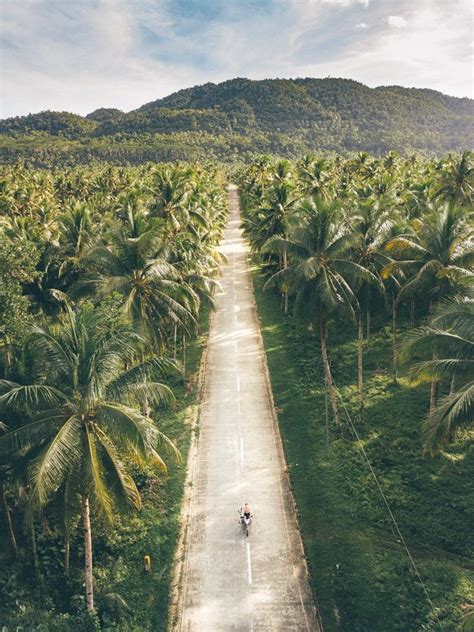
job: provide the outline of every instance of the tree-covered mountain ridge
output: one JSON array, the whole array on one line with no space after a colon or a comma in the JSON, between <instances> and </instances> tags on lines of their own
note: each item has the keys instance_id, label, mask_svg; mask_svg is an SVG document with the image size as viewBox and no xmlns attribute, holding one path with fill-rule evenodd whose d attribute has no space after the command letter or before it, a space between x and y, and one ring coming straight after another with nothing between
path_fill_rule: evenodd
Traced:
<instances>
[{"instance_id":1,"label":"tree-covered mountain ridge","mask_svg":"<svg viewBox=\"0 0 474 632\"><path fill-rule=\"evenodd\" d=\"M126 113L114 108L100 108L84 117L66 112L45 112L0 120L0 150L4 160L19 153L34 142L34 148L68 151L88 150L91 155L117 152L134 162L140 162L137 142L141 140L143 159L197 158L208 157L232 159L263 152L290 156L306 151L334 151L344 153L363 151L380 154L392 149L405 153L418 152L437 155L448 151L461 151L474 147L474 100L467 98L456 98L433 90L390 86L371 88L353 80L327 78L323 79L308 78L304 79L273 79L263 80L235 79L216 84L210 83L182 90Z\"/></svg>"}]
</instances>

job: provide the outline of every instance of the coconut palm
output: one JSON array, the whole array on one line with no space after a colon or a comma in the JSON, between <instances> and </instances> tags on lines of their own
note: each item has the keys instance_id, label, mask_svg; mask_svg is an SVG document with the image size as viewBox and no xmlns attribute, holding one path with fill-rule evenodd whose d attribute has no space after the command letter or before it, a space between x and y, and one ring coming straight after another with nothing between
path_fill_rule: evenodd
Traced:
<instances>
[{"instance_id":1,"label":"coconut palm","mask_svg":"<svg viewBox=\"0 0 474 632\"><path fill-rule=\"evenodd\" d=\"M397 260L389 266L392 272L397 271L404 274L407 280L402 286L397 300L422 296L432 302L455 292L458 288L457 280L460 274L465 274L465 269L471 268L474 263L474 250L472 246L473 231L468 222L468 216L464 210L451 203L432 209L428 215L414 222L414 227L411 233L400 234L387 244L387 248ZM432 383L430 401L430 410L433 411L436 399L436 382Z\"/></svg>"},{"instance_id":2,"label":"coconut palm","mask_svg":"<svg viewBox=\"0 0 474 632\"><path fill-rule=\"evenodd\" d=\"M88 254L88 263L93 272L91 276L83 283L82 287L92 285L100 296L106 296L115 291L122 294L125 312L141 335L146 336L157 350L166 346L169 324L175 324L186 332L195 325L195 318L199 305L198 296L191 286L184 282L179 271L171 262L172 248L163 242L161 230L154 228L148 228L147 224L135 222L133 226L135 236L129 237L121 231L111 234L111 246L97 245Z\"/></svg>"},{"instance_id":3,"label":"coconut palm","mask_svg":"<svg viewBox=\"0 0 474 632\"><path fill-rule=\"evenodd\" d=\"M297 210L298 223L291 227L288 238L277 236L270 239L263 248L263 252L271 252L277 254L288 253L288 267L274 274L267 283L266 287L286 283L295 297L294 309L296 317L319 328L321 351L326 383L335 421L338 423L338 413L334 383L328 355L328 323L330 318L340 311L345 311L354 318L358 304L356 290L363 281L376 284L380 282L373 273L351 259L350 254L354 246L354 236L336 203L328 204L320 199L313 199L304 202Z\"/></svg>"},{"instance_id":4,"label":"coconut palm","mask_svg":"<svg viewBox=\"0 0 474 632\"><path fill-rule=\"evenodd\" d=\"M458 272L470 267L474 264L474 251L472 247L473 229L469 226L467 213L452 204L446 204L439 208L434 208L422 219L415 221L413 230L409 233L402 234L396 237L387 244L387 248L399 261L393 265L412 277L404 285L401 291L401 298L423 293L435 301L452 291L454 278Z\"/></svg>"},{"instance_id":5,"label":"coconut palm","mask_svg":"<svg viewBox=\"0 0 474 632\"><path fill-rule=\"evenodd\" d=\"M472 165L472 152L465 151L457 161L451 162L444 166L440 173L440 186L435 195L443 200L465 207L471 207L474 199L474 168Z\"/></svg>"},{"instance_id":6,"label":"coconut palm","mask_svg":"<svg viewBox=\"0 0 474 632\"><path fill-rule=\"evenodd\" d=\"M366 269L371 271L378 280L377 284L362 281L357 293L358 302L357 317L358 345L358 381L359 405L361 412L364 406L363 363L364 331L363 321L365 313L367 345L370 337L370 320L371 306L378 297L384 294L384 288L380 276L381 272L391 261L384 248L391 234L395 221L395 216L389 205L385 203L384 199L369 198L358 203L356 210L356 215L351 221L356 237L354 252L357 263Z\"/></svg>"},{"instance_id":7,"label":"coconut palm","mask_svg":"<svg viewBox=\"0 0 474 632\"><path fill-rule=\"evenodd\" d=\"M411 372L415 377L438 381L445 380L450 383L450 393L443 397L425 421L423 428L423 448L426 453L435 454L454 438L458 432L473 425L474 416L474 302L472 289L467 297L457 297L447 302L440 303L435 309L429 325L416 331L406 345L403 352L406 359L416 360ZM433 350L436 354L433 360Z\"/></svg>"},{"instance_id":8,"label":"coconut palm","mask_svg":"<svg viewBox=\"0 0 474 632\"><path fill-rule=\"evenodd\" d=\"M86 306L76 314L69 308L63 325L55 327L46 325L33 327L27 346L35 361L29 369L29 384L0 380L0 409L13 410L23 414L26 422L0 437L0 452L31 451L35 457L31 460L28 473L31 489L31 504L41 507L58 494L64 496L66 506L82 513L85 553L85 579L88 611L94 608L91 524L90 519L91 509L112 522L114 506L140 508L140 494L126 466L126 459L132 457L138 462L149 461L164 470L165 463L157 450L161 448L178 458L178 452L174 445L158 428L151 418L142 414L135 406L143 396L156 403L172 401L173 396L169 388L153 379L171 364L154 358L138 365L133 361L146 341L121 322L106 321L103 313Z\"/></svg>"},{"instance_id":9,"label":"coconut palm","mask_svg":"<svg viewBox=\"0 0 474 632\"><path fill-rule=\"evenodd\" d=\"M334 186L334 174L330 164L326 158L315 158L311 156L306 156L299 166L298 173L302 191L305 195L314 196L319 196L327 201L332 197Z\"/></svg>"},{"instance_id":10,"label":"coconut palm","mask_svg":"<svg viewBox=\"0 0 474 632\"><path fill-rule=\"evenodd\" d=\"M186 223L187 215L187 203L190 192L189 182L191 174L191 169L184 170L179 168L164 167L155 174L155 180L151 191L153 199L150 205L150 216L160 218L171 235L176 233Z\"/></svg>"}]
</instances>

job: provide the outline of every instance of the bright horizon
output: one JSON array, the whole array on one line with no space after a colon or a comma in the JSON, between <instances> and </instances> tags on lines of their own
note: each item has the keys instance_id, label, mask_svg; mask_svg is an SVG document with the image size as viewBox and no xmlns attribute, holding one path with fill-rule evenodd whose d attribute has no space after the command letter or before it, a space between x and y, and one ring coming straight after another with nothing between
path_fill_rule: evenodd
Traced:
<instances>
[{"instance_id":1,"label":"bright horizon","mask_svg":"<svg viewBox=\"0 0 474 632\"><path fill-rule=\"evenodd\" d=\"M392 85L432 89L452 96L473 98L473 11L469 0L420 0L415 4L410 0L219 0L87 0L66 4L58 0L20 0L11 4L3 0L1 7L3 25L1 47L2 118L48 110L73 112L84 115L104 106L128 111L182 89L209 82L218 83L237 77L261 79L309 77L353 79L371 87Z\"/></svg>"}]
</instances>

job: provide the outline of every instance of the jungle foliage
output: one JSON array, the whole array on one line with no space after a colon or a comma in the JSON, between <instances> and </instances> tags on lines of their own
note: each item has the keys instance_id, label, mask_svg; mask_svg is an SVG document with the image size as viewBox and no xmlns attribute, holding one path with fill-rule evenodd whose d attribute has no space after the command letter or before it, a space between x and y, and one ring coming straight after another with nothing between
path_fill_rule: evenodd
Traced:
<instances>
[{"instance_id":1,"label":"jungle foliage","mask_svg":"<svg viewBox=\"0 0 474 632\"><path fill-rule=\"evenodd\" d=\"M52 162L86 163L92 159L105 160L119 164L137 164L148 161L216 159L227 162L251 159L261 153L296 157L308 151L348 153L364 150L378 155L393 149L405 153L417 152L434 155L471 148L474 144L474 110L472 100L451 97L434 91L393 86L372 89L355 81L344 79L262 80L235 79L218 84L209 83L177 92L127 113L113 108L101 108L83 117L65 112L44 112L0 121L0 158L4 163L23 157L41 167Z\"/></svg>"},{"instance_id":2,"label":"jungle foliage","mask_svg":"<svg viewBox=\"0 0 474 632\"><path fill-rule=\"evenodd\" d=\"M166 629L167 599L184 473L181 457L186 454L190 431L185 419L193 400L192 381L198 362L220 260L216 247L222 235L227 205L223 179L219 171L194 165L145 165L138 168L96 167L38 170L18 165L1 169L0 248L0 490L2 524L0 585L2 593L0 619L7 629L96 629L102 625L123 629ZM137 609L129 597L140 589L149 609ZM143 570L143 553L153 556L153 570L147 575Z\"/></svg>"}]
</instances>

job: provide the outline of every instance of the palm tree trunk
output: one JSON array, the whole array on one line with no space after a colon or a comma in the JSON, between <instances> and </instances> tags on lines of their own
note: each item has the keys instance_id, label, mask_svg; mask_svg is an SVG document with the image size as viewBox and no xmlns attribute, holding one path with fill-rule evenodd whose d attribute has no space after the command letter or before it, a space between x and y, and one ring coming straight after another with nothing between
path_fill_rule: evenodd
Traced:
<instances>
[{"instance_id":1,"label":"palm tree trunk","mask_svg":"<svg viewBox=\"0 0 474 632\"><path fill-rule=\"evenodd\" d=\"M361 415L364 407L364 395L363 372L363 344L364 340L363 327L362 312L359 312L358 319L358 390L359 406Z\"/></svg>"},{"instance_id":2,"label":"palm tree trunk","mask_svg":"<svg viewBox=\"0 0 474 632\"><path fill-rule=\"evenodd\" d=\"M367 352L369 349L370 330L371 324L371 318L370 311L369 307L367 307L366 314L366 344Z\"/></svg>"},{"instance_id":3,"label":"palm tree trunk","mask_svg":"<svg viewBox=\"0 0 474 632\"><path fill-rule=\"evenodd\" d=\"M40 572L39 557L38 559L36 540L35 526L33 517L31 513L31 507L29 513L29 523L31 543L32 554L34 567L35 575L36 580L42 583L42 578Z\"/></svg>"},{"instance_id":4,"label":"palm tree trunk","mask_svg":"<svg viewBox=\"0 0 474 632\"><path fill-rule=\"evenodd\" d=\"M436 406L437 383L436 381L435 381L431 381L430 392L430 401L429 414L430 418L432 416ZM433 353L433 360L435 360L437 356L436 353Z\"/></svg>"},{"instance_id":5,"label":"palm tree trunk","mask_svg":"<svg viewBox=\"0 0 474 632\"><path fill-rule=\"evenodd\" d=\"M4 485L2 484L0 487L0 494L2 506L4 511L7 523L8 534L11 546L15 559L18 557L18 549L15 535L11 516L11 512L7 502Z\"/></svg>"},{"instance_id":6,"label":"palm tree trunk","mask_svg":"<svg viewBox=\"0 0 474 632\"><path fill-rule=\"evenodd\" d=\"M393 381L394 385L398 385L397 375L398 377L398 363L397 340L397 329L396 325L397 313L397 306L395 293L392 298L392 361Z\"/></svg>"},{"instance_id":7,"label":"palm tree trunk","mask_svg":"<svg viewBox=\"0 0 474 632\"><path fill-rule=\"evenodd\" d=\"M142 409L142 414L147 417L149 416L150 411L148 399L146 395L143 396ZM145 358L144 354L142 354L140 360L142 364L145 362Z\"/></svg>"},{"instance_id":8,"label":"palm tree trunk","mask_svg":"<svg viewBox=\"0 0 474 632\"><path fill-rule=\"evenodd\" d=\"M66 535L65 541L64 562L64 568L67 574L69 572L70 562L70 540L69 535Z\"/></svg>"},{"instance_id":9,"label":"palm tree trunk","mask_svg":"<svg viewBox=\"0 0 474 632\"><path fill-rule=\"evenodd\" d=\"M5 359L4 364L4 379L9 379L10 373L12 362L12 357L10 341L8 336L4 336L4 355Z\"/></svg>"},{"instance_id":10,"label":"palm tree trunk","mask_svg":"<svg viewBox=\"0 0 474 632\"><path fill-rule=\"evenodd\" d=\"M288 292L286 289L284 292L284 311L285 317L288 313ZM282 261L283 269L284 271L287 267L287 253L283 251L283 257Z\"/></svg>"},{"instance_id":11,"label":"palm tree trunk","mask_svg":"<svg viewBox=\"0 0 474 632\"><path fill-rule=\"evenodd\" d=\"M182 340L182 355L183 375L183 379L185 379L186 373L186 339L185 334L183 331Z\"/></svg>"},{"instance_id":12,"label":"palm tree trunk","mask_svg":"<svg viewBox=\"0 0 474 632\"><path fill-rule=\"evenodd\" d=\"M366 348L367 352L369 351L369 347L370 331L371 324L370 303L370 289L367 285L366 292Z\"/></svg>"},{"instance_id":13,"label":"palm tree trunk","mask_svg":"<svg viewBox=\"0 0 474 632\"><path fill-rule=\"evenodd\" d=\"M429 414L430 418L432 416L436 406L437 383L433 381L431 382L430 393L430 405Z\"/></svg>"},{"instance_id":14,"label":"palm tree trunk","mask_svg":"<svg viewBox=\"0 0 474 632\"><path fill-rule=\"evenodd\" d=\"M320 333L321 351L325 375L325 380L326 386L333 412L334 419L336 424L339 424L337 405L333 380L328 356L327 333L327 327L325 321L320 317Z\"/></svg>"},{"instance_id":15,"label":"palm tree trunk","mask_svg":"<svg viewBox=\"0 0 474 632\"><path fill-rule=\"evenodd\" d=\"M91 532L90 513L89 498L86 496L82 496L82 510L85 551L85 579L86 591L87 609L90 613L94 608L94 598L93 577L92 536Z\"/></svg>"}]
</instances>

